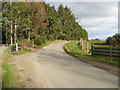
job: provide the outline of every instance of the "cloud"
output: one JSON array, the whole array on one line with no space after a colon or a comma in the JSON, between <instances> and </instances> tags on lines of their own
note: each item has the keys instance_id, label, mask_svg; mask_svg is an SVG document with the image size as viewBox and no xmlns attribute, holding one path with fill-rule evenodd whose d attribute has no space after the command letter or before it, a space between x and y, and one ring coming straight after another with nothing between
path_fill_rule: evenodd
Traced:
<instances>
[{"instance_id":1,"label":"cloud","mask_svg":"<svg viewBox=\"0 0 120 90\"><path fill-rule=\"evenodd\" d=\"M87 30L90 39L93 38L99 37L98 38L103 40L104 39L105 39L110 36L116 34L114 33L118 33L118 3L116 2L47 2L51 5L55 5L55 6L57 10L58 6L62 3L64 6L68 6L72 11L78 20L80 25Z\"/></svg>"},{"instance_id":2,"label":"cloud","mask_svg":"<svg viewBox=\"0 0 120 90\"><path fill-rule=\"evenodd\" d=\"M100 27L96 27L98 26L94 27L86 28L88 32L89 36L89 39L96 38L98 38L104 40L108 37L113 35L117 33L118 31L117 25L113 24L109 24L111 25L104 25ZM111 27L110 28L110 26L111 26Z\"/></svg>"},{"instance_id":3,"label":"cloud","mask_svg":"<svg viewBox=\"0 0 120 90\"><path fill-rule=\"evenodd\" d=\"M109 24L113 24L118 22L118 19L114 17L102 17L96 18L93 17L89 18L84 18L80 20L79 24L83 26L84 27L94 27L98 26L98 27Z\"/></svg>"},{"instance_id":4,"label":"cloud","mask_svg":"<svg viewBox=\"0 0 120 90\"><path fill-rule=\"evenodd\" d=\"M102 3L104 2L100 3L96 2L98 3L93 2L95 3L89 2L91 3L81 3L75 4L74 2L71 6L73 11L77 17L81 19L81 18L92 17L107 17L111 15L112 16L113 15L117 15L118 11L117 10L117 3L109 3L111 2L107 3Z\"/></svg>"}]
</instances>

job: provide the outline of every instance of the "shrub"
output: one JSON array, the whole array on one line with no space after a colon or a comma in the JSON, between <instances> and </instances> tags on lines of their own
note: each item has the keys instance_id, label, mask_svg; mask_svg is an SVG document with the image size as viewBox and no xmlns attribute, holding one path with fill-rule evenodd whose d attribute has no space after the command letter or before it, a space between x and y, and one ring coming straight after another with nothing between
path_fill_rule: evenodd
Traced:
<instances>
[{"instance_id":1,"label":"shrub","mask_svg":"<svg viewBox=\"0 0 120 90\"><path fill-rule=\"evenodd\" d=\"M106 40L106 44L113 46L120 46L120 34L116 34L111 37L108 37Z\"/></svg>"},{"instance_id":2,"label":"shrub","mask_svg":"<svg viewBox=\"0 0 120 90\"><path fill-rule=\"evenodd\" d=\"M106 43L107 45L116 46L116 44L117 42L115 37L108 37L106 41Z\"/></svg>"},{"instance_id":3,"label":"shrub","mask_svg":"<svg viewBox=\"0 0 120 90\"><path fill-rule=\"evenodd\" d=\"M44 44L45 44L47 40L46 36L42 36L41 39L41 40L43 43Z\"/></svg>"},{"instance_id":4,"label":"shrub","mask_svg":"<svg viewBox=\"0 0 120 90\"><path fill-rule=\"evenodd\" d=\"M11 52L15 51L16 47L16 45L11 45Z\"/></svg>"},{"instance_id":5,"label":"shrub","mask_svg":"<svg viewBox=\"0 0 120 90\"><path fill-rule=\"evenodd\" d=\"M37 45L38 46L44 44L44 43L40 38L36 38L34 42L36 46Z\"/></svg>"},{"instance_id":6,"label":"shrub","mask_svg":"<svg viewBox=\"0 0 120 90\"><path fill-rule=\"evenodd\" d=\"M117 42L117 46L118 44L120 47L120 34L116 34L112 36L115 37Z\"/></svg>"},{"instance_id":7,"label":"shrub","mask_svg":"<svg viewBox=\"0 0 120 90\"><path fill-rule=\"evenodd\" d=\"M53 35L48 35L48 40L54 41L55 39Z\"/></svg>"},{"instance_id":8,"label":"shrub","mask_svg":"<svg viewBox=\"0 0 120 90\"><path fill-rule=\"evenodd\" d=\"M31 41L26 40L23 40L19 41L19 46L24 49L29 48L27 47L32 47L33 45Z\"/></svg>"},{"instance_id":9,"label":"shrub","mask_svg":"<svg viewBox=\"0 0 120 90\"><path fill-rule=\"evenodd\" d=\"M92 41L100 41L100 39L96 38L97 39L92 39Z\"/></svg>"}]
</instances>

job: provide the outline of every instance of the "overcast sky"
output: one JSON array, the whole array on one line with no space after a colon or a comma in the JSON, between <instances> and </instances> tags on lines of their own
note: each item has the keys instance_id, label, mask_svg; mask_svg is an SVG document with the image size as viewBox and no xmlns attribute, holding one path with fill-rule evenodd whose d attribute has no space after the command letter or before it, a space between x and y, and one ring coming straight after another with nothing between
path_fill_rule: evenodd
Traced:
<instances>
[{"instance_id":1,"label":"overcast sky","mask_svg":"<svg viewBox=\"0 0 120 90\"><path fill-rule=\"evenodd\" d=\"M68 6L72 11L76 17L77 19L78 17L79 24L85 29L86 29L89 35L89 39L98 38L102 40L104 40L108 37L114 35L116 33L118 33L118 3L116 2L46 2L48 3L52 6L53 4L57 10L58 6L62 3L64 6Z\"/></svg>"}]
</instances>

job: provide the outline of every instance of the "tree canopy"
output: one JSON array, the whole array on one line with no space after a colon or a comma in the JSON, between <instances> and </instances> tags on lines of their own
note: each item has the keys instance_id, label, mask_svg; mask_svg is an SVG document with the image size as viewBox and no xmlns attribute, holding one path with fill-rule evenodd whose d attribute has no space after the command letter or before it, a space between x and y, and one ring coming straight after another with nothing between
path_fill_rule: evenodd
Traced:
<instances>
[{"instance_id":1,"label":"tree canopy","mask_svg":"<svg viewBox=\"0 0 120 90\"><path fill-rule=\"evenodd\" d=\"M108 37L106 40L106 44L113 46L120 46L120 34L116 34L111 37Z\"/></svg>"},{"instance_id":2,"label":"tree canopy","mask_svg":"<svg viewBox=\"0 0 120 90\"><path fill-rule=\"evenodd\" d=\"M70 9L66 5L65 7L61 4L58 8L58 10L56 10L54 6L50 6L50 5L43 2L3 2L2 7L3 16L2 25L3 32L1 33L3 34L2 43L7 44L12 44L19 43L21 40L36 41L57 40L79 40L80 38L87 39L88 39L88 35L85 29L82 28L76 20L77 20L76 18ZM39 38L40 40L37 39Z\"/></svg>"}]
</instances>

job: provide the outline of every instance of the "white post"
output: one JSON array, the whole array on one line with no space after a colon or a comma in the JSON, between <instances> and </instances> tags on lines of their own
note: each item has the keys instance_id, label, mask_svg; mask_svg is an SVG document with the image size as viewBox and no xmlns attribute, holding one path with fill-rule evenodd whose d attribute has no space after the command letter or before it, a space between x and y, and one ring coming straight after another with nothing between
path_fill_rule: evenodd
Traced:
<instances>
[{"instance_id":1,"label":"white post","mask_svg":"<svg viewBox=\"0 0 120 90\"><path fill-rule=\"evenodd\" d=\"M30 31L28 31L28 41L30 41Z\"/></svg>"},{"instance_id":2,"label":"white post","mask_svg":"<svg viewBox=\"0 0 120 90\"><path fill-rule=\"evenodd\" d=\"M18 43L16 43L16 51L18 51Z\"/></svg>"},{"instance_id":3,"label":"white post","mask_svg":"<svg viewBox=\"0 0 120 90\"><path fill-rule=\"evenodd\" d=\"M33 47L34 45L34 39L33 41Z\"/></svg>"}]
</instances>

